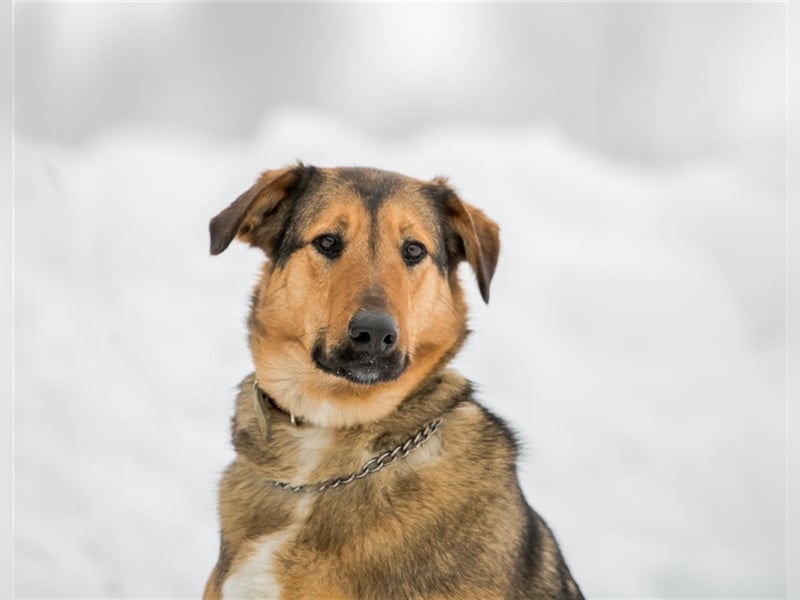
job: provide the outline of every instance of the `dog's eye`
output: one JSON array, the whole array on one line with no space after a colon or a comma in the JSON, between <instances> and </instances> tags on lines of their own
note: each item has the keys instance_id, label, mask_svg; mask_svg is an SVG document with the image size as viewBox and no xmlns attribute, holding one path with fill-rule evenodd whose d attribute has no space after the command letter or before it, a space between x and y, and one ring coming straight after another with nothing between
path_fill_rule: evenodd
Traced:
<instances>
[{"instance_id":1,"label":"dog's eye","mask_svg":"<svg viewBox=\"0 0 800 600\"><path fill-rule=\"evenodd\" d=\"M335 258L341 253L342 247L342 241L338 236L330 234L323 234L312 241L313 245L320 253L329 258Z\"/></svg>"},{"instance_id":2,"label":"dog's eye","mask_svg":"<svg viewBox=\"0 0 800 600\"><path fill-rule=\"evenodd\" d=\"M403 258L407 265L417 264L419 262L425 257L427 253L426 249L422 243L414 241L409 241L404 243L402 250Z\"/></svg>"}]
</instances>

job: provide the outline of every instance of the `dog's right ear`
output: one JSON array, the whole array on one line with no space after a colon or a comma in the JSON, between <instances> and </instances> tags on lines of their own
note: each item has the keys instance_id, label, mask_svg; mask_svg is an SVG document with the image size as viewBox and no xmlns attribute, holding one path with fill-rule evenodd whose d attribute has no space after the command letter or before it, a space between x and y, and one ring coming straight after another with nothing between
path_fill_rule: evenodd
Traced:
<instances>
[{"instance_id":1,"label":"dog's right ear","mask_svg":"<svg viewBox=\"0 0 800 600\"><path fill-rule=\"evenodd\" d=\"M283 202L295 192L306 177L308 168L301 164L292 166L264 172L252 187L239 196L234 202L211 220L209 226L211 255L217 255L224 251L235 237L241 241L261 248L273 259L278 249L279 235L285 218L288 214L291 202Z\"/></svg>"}]
</instances>

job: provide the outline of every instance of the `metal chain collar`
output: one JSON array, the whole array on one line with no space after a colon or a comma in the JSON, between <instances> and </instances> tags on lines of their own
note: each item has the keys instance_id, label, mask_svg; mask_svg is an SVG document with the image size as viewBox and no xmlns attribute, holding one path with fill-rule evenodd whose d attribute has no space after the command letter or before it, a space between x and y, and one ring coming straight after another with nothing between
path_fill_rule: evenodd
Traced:
<instances>
[{"instance_id":1,"label":"metal chain collar","mask_svg":"<svg viewBox=\"0 0 800 600\"><path fill-rule=\"evenodd\" d=\"M312 492L320 492L346 485L383 469L398 460L407 457L409 453L420 446L428 439L437 433L442 422L442 419L435 419L417 432L417 433L395 448L369 460L357 471L344 476L316 483L293 485L287 482L271 481L273 486L283 490L297 493Z\"/></svg>"}]
</instances>

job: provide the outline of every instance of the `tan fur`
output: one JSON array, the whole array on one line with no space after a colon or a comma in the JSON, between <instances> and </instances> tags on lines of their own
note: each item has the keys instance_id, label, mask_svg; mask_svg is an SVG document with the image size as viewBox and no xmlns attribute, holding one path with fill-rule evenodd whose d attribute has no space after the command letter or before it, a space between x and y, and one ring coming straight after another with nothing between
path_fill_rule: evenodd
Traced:
<instances>
[{"instance_id":1,"label":"tan fur","mask_svg":"<svg viewBox=\"0 0 800 600\"><path fill-rule=\"evenodd\" d=\"M212 253L222 252L234 236L263 249L268 257L254 294L249 329L255 372L241 383L232 430L237 457L221 478L219 500L221 528L220 558L205 588L205 600L239 595L242 599L277 594L276 600L386 600L403 599L582 598L547 527L526 505L516 478L514 440L503 424L471 398L470 383L444 367L466 337L466 309L455 266L465 259L473 268L486 301L499 250L497 226L478 210L461 201L442 179L425 182L374 170L305 168L301 165L265 173L255 185L212 221ZM398 375L366 385L322 369L312 358L315 351L334 356L348 340L348 324L358 311L379 309L392 317L398 329L395 351L408 359ZM358 471L365 462L403 443L435 419L442 420L438 432L404 458L382 470L332 490L296 493L275 487L272 482L300 485L336 479ZM319 253L313 241L334 231L344 242L344 250L334 260ZM417 264L408 263L401 252L408 239L423 244L430 254ZM256 397L255 382L275 401L263 415ZM299 426L292 424L289 412L302 420Z\"/></svg>"}]
</instances>

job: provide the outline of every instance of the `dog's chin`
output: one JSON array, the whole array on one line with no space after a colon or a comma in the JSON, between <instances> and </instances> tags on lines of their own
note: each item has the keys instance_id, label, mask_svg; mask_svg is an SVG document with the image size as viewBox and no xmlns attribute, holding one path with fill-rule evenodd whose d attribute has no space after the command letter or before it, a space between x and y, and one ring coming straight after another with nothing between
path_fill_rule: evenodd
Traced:
<instances>
[{"instance_id":1,"label":"dog's chin","mask_svg":"<svg viewBox=\"0 0 800 600\"><path fill-rule=\"evenodd\" d=\"M386 379L385 374L375 366L367 365L356 365L354 366L340 367L335 370L334 374L356 384L365 385L370 385Z\"/></svg>"},{"instance_id":2,"label":"dog's chin","mask_svg":"<svg viewBox=\"0 0 800 600\"><path fill-rule=\"evenodd\" d=\"M318 369L354 384L368 386L383 382L393 381L399 378L406 369L408 364L407 356L396 355L389 359L345 360L339 360L327 357L319 346L312 354L313 362Z\"/></svg>"}]
</instances>

